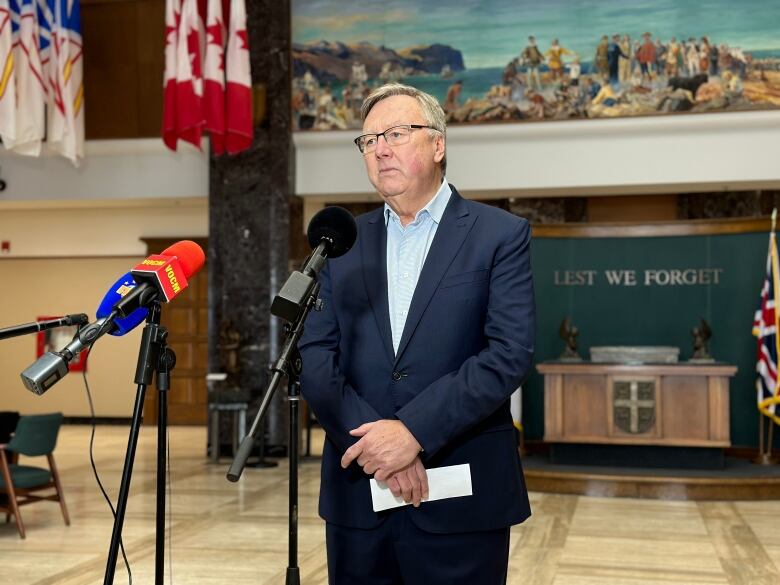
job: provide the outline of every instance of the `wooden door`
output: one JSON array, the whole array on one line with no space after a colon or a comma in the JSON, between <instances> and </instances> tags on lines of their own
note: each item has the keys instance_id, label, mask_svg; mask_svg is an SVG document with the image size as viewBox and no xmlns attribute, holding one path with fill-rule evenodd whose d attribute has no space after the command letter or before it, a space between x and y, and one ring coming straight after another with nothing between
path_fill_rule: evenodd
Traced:
<instances>
[{"instance_id":1,"label":"wooden door","mask_svg":"<svg viewBox=\"0 0 780 585\"><path fill-rule=\"evenodd\" d=\"M171 387L168 398L168 423L172 425L206 425L208 411L206 377L208 363L208 264L192 278L187 288L169 304L163 304L161 324L168 329L168 344L176 354L177 360L171 379ZM156 386L150 386L146 396L144 408L144 422L156 425L158 396ZM144 239L148 247L148 254L158 253L180 239ZM206 251L208 241L204 238L190 238Z\"/></svg>"}]
</instances>

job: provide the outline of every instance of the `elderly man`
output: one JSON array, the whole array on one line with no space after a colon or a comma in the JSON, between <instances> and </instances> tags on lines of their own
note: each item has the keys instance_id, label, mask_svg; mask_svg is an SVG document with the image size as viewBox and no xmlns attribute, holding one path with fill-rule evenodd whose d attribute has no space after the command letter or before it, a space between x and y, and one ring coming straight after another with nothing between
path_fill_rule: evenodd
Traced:
<instances>
[{"instance_id":1,"label":"elderly man","mask_svg":"<svg viewBox=\"0 0 780 585\"><path fill-rule=\"evenodd\" d=\"M530 230L527 221L500 210L463 199L446 179L446 131L444 113L434 97L402 84L390 84L373 91L362 104L363 133L355 141L374 187L385 206L357 218L358 236L355 246L344 256L329 261L320 276L323 310L310 314L300 346L303 361L302 391L326 431L319 510L325 520L330 584L344 585L497 585L506 582L510 526L524 521L531 514L510 413L510 396L531 370L534 335L534 300L529 255ZM427 469L460 466L462 482L471 482L471 495L428 501L429 487ZM369 479L373 477L410 505L374 513Z\"/></svg>"}]
</instances>

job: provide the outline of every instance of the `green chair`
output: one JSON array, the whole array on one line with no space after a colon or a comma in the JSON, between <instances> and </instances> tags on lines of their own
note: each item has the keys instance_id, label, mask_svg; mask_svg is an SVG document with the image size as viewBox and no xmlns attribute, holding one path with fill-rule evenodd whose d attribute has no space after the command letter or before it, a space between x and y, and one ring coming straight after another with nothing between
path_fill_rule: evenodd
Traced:
<instances>
[{"instance_id":1,"label":"green chair","mask_svg":"<svg viewBox=\"0 0 780 585\"><path fill-rule=\"evenodd\" d=\"M58 472L54 461L53 452L63 417L61 413L23 416L19 419L13 438L6 444L0 444L0 494L6 494L5 501L0 501L0 511L6 511L6 523L13 514L21 538L25 538L25 530L19 510L20 506L44 500L59 502L66 525L70 523ZM20 465L9 456L9 452L19 455L35 457L46 455L50 469L39 467ZM50 491L53 487L55 494L39 495L40 491Z\"/></svg>"}]
</instances>

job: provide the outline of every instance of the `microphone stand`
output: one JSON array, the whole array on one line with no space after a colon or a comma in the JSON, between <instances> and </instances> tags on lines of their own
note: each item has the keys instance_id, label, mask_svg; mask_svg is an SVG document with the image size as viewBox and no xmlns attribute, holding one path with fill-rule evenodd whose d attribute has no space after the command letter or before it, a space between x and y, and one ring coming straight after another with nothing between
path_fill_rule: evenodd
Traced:
<instances>
[{"instance_id":1,"label":"microphone stand","mask_svg":"<svg viewBox=\"0 0 780 585\"><path fill-rule=\"evenodd\" d=\"M258 434L262 432L260 423L283 376L287 377L289 411L290 413L288 458L289 456L289 510L288 515L289 535L289 553L286 577L286 585L300 585L300 575L297 559L298 540L297 535L298 505L299 413L301 358L297 348L297 344L303 332L305 320L312 309L319 310L321 302L318 298L320 284L315 282L306 297L297 317L291 322L285 325L286 336L278 358L270 369L273 374L249 433L242 442L227 474L227 478L232 482L237 482L241 475Z\"/></svg>"},{"instance_id":2,"label":"microphone stand","mask_svg":"<svg viewBox=\"0 0 780 585\"><path fill-rule=\"evenodd\" d=\"M79 314L75 315L68 315L64 317L42 321L38 321L4 328L0 328L0 340L6 339L38 332L60 327L73 326L80 326L88 324L88 319L86 314Z\"/></svg>"},{"instance_id":3,"label":"microphone stand","mask_svg":"<svg viewBox=\"0 0 780 585\"><path fill-rule=\"evenodd\" d=\"M167 436L167 409L168 391L170 387L170 372L174 368L176 360L175 354L167 345L168 330L160 326L161 306L159 301L155 301L150 308L142 335L135 378L137 391L127 448L117 503L104 580L104 585L112 585L113 583L135 456L142 416L145 392L157 372L157 387L159 394L157 452L157 484L155 585L164 585L164 551L166 491L165 493Z\"/></svg>"}]
</instances>

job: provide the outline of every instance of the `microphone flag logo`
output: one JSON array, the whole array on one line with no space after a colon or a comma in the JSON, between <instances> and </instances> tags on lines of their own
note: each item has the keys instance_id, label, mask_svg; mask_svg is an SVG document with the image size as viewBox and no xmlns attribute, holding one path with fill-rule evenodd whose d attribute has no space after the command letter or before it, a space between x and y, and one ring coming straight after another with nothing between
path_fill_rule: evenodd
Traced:
<instances>
[{"instance_id":1,"label":"microphone flag logo","mask_svg":"<svg viewBox=\"0 0 780 585\"><path fill-rule=\"evenodd\" d=\"M151 255L131 270L132 275L138 279L152 280L165 298L165 302L169 302L188 286L188 284L185 273L176 257L160 255Z\"/></svg>"}]
</instances>

